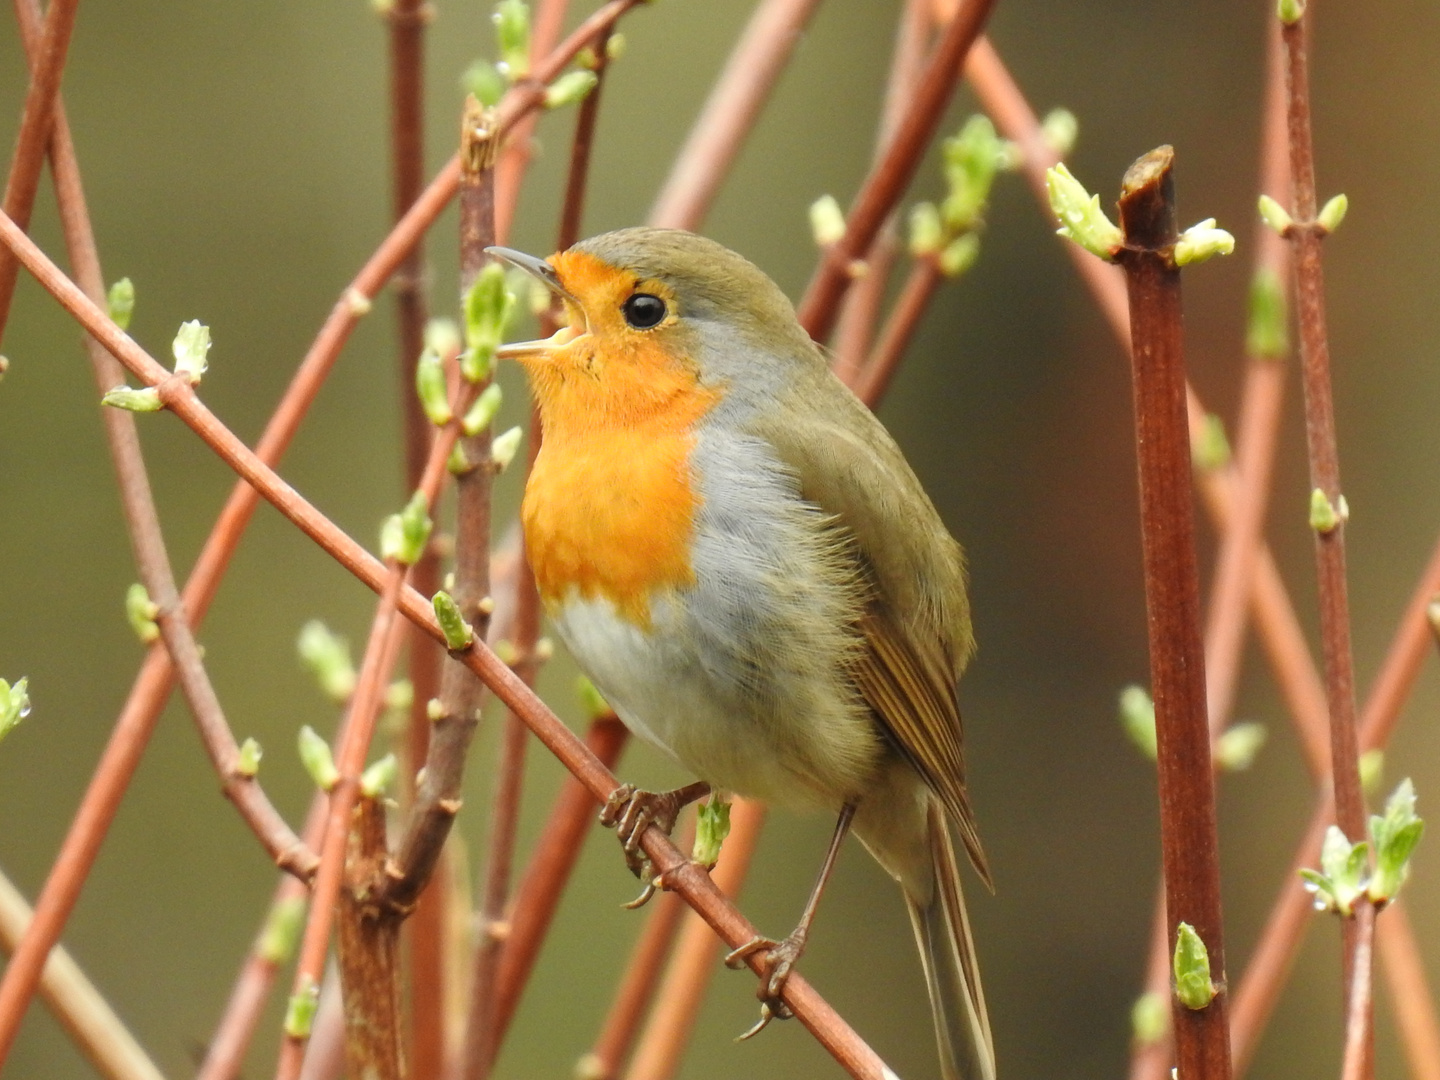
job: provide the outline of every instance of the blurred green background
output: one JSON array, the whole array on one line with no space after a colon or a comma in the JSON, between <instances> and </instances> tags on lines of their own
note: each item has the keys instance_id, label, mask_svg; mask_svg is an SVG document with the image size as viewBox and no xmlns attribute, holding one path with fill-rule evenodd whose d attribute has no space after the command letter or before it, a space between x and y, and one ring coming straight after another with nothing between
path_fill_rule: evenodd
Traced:
<instances>
[{"instance_id":1,"label":"blurred green background","mask_svg":"<svg viewBox=\"0 0 1440 1080\"><path fill-rule=\"evenodd\" d=\"M1116 1076L1124 1069L1159 865L1153 773L1115 722L1117 689L1147 677L1128 378L1122 356L1019 179L998 183L980 263L935 301L882 413L970 556L979 653L962 687L975 806L1000 888L992 899L970 879L971 905L1003 1077ZM384 28L361 1L83 4L63 85L107 277L132 276L140 299L131 332L159 357L182 319L205 320L215 340L205 400L252 442L332 301L386 231L389 209ZM1368 687L1440 524L1436 276L1440 13L1433 5L1386 0L1372 5L1319 5L1314 70L1320 192L1350 194L1350 219L1326 249L1339 432L1350 507L1350 577L1359 686ZM23 273L4 349L13 365L0 390L0 676L29 675L35 712L0 748L0 867L35 896L142 655L122 616L123 591L135 576L76 326ZM1161 141L1175 144L1181 220L1216 216L1240 238L1236 255L1186 275L1192 377L1212 410L1234 416L1251 245L1266 3L1006 0L995 13L992 36L1039 112L1063 103L1082 121L1074 171L1109 201L1128 162ZM275 877L265 857L222 798L182 706L168 710L65 936L67 943L169 1075L184 1076L211 1031ZM898 4L839 0L821 8L704 228L799 294L815 260L804 209L821 192L849 200L866 169ZM262 740L267 789L294 822L310 793L291 748L301 723L329 729L334 717L294 659L296 630L316 616L362 643L373 599L274 512L261 507L203 631L209 666L237 734ZM589 233L640 222L751 5L668 0L625 20L628 49L605 89L586 226ZM899 895L857 846L847 848L802 969L904 1077L936 1074L924 989ZM641 918L617 908L635 888L607 835L591 840L499 1068L501 1077L565 1076L592 1039ZM364 543L401 501L392 309L387 294L360 327L281 469L289 480ZM1267 721L1273 737L1252 770L1220 783L1229 971L1241 972L1311 806L1308 781L1268 675L1251 649L1238 715ZM731 1041L754 1018L753 978L717 971L683 1077L839 1075L798 1024L776 1025L753 1044ZM1319 919L1254 1066L1256 1075L1325 1075L1339 1069L1338 929ZM171 555L183 577L231 486L232 476L171 416L140 420ZM742 905L762 928L786 931L802 906L832 822L779 815L768 828ZM431 172L453 151L462 69L492 48L485 4L439 0L429 43L427 160ZM1293 380L1269 536L1312 639L1314 602L1302 437ZM546 118L512 244L550 251L573 113ZM1387 762L1387 785L1413 774L1425 809L1440 788L1435 725L1440 683L1430 658ZM42 1007L33 1006L6 1077L84 1076L86 1068ZM1430 972L1440 972L1437 854L1423 846L1408 895ZM0 144L12 145L26 80L17 32L0 31ZM435 312L454 311L454 214L437 226L427 248ZM537 748L526 795L528 839L561 774ZM469 806L487 805L494 725L476 742ZM546 697L578 723L569 663L554 663L542 681ZM31 233L58 258L63 252L47 178ZM644 783L675 776L648 748L632 749L621 772ZM280 1014L272 1008L246 1075L270 1074ZM1403 1072L1382 991L1378 1075ZM510 373L502 423L523 418L523 391ZM962 89L945 124L953 131L976 106ZM933 154L913 197L940 193ZM478 865L479 817L460 820Z\"/></svg>"}]
</instances>

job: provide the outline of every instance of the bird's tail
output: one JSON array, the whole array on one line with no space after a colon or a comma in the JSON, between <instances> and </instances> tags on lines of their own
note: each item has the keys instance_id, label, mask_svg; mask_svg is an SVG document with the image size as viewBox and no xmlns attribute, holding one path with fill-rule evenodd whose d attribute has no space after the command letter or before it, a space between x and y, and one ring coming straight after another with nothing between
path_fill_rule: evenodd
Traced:
<instances>
[{"instance_id":1,"label":"bird's tail","mask_svg":"<svg viewBox=\"0 0 1440 1080\"><path fill-rule=\"evenodd\" d=\"M932 798L928 813L928 832L934 883L929 904L921 906L907 893L907 904L921 956L932 1009L944 1080L996 1080L993 1043L955 856L942 805Z\"/></svg>"}]
</instances>

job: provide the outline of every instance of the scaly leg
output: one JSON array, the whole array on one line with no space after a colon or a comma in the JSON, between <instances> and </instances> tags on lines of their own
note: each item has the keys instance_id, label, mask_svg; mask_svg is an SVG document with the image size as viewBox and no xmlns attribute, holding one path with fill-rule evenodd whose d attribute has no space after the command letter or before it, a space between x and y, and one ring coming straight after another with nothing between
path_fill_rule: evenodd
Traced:
<instances>
[{"instance_id":1,"label":"scaly leg","mask_svg":"<svg viewBox=\"0 0 1440 1080\"><path fill-rule=\"evenodd\" d=\"M779 941L759 936L729 953L724 961L729 968L740 968L754 953L766 951L759 972L761 980L757 995L761 1002L761 1017L757 1024L740 1036L742 1040L750 1038L762 1031L772 1019L788 1019L793 1014L780 997L791 971L803 952L819 901L834 867L842 843L851 826L856 808L855 802L848 802L842 807L833 836L816 882L798 924L791 934Z\"/></svg>"},{"instance_id":2,"label":"scaly leg","mask_svg":"<svg viewBox=\"0 0 1440 1080\"><path fill-rule=\"evenodd\" d=\"M668 836L672 831L679 814L686 806L710 794L711 788L707 782L699 781L680 788L658 793L645 791L624 783L611 793L601 811L599 820L604 827L615 827L625 853L627 866L646 883L640 897L624 906L631 908L641 907L654 893L653 868L640 847L640 839L648 826L655 825Z\"/></svg>"}]
</instances>

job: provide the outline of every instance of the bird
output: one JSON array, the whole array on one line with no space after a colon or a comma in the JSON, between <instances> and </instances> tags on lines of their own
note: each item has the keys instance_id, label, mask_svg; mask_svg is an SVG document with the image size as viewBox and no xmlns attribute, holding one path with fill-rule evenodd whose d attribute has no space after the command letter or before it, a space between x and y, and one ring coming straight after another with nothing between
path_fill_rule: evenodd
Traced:
<instances>
[{"instance_id":1,"label":"bird","mask_svg":"<svg viewBox=\"0 0 1440 1080\"><path fill-rule=\"evenodd\" d=\"M618 826L637 874L639 834L652 822L669 831L681 807L715 789L779 806L837 812L837 829L801 921L785 939L758 938L729 955L732 967L753 954L761 960L761 1020L748 1034L789 1013L781 999L841 842L850 829L902 889L920 951L944 1080L995 1080L993 1042L951 832L954 828L983 884L994 889L966 789L957 682L974 649L964 557L897 445L873 413L835 376L781 289L756 265L714 241L683 230L636 227L601 234L544 259L502 247L487 250L541 280L564 307L564 324L547 339L502 345L496 355L523 365L544 431L521 502L525 548L547 616L576 661L632 732L659 747L700 779L673 792L651 793L624 784L608 800L601 820Z\"/></svg>"}]
</instances>

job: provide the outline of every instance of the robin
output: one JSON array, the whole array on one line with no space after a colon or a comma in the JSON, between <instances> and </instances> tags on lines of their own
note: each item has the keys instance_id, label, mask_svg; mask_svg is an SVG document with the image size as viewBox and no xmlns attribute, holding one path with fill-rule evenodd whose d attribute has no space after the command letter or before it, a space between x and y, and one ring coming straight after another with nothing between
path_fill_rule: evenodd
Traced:
<instances>
[{"instance_id":1,"label":"robin","mask_svg":"<svg viewBox=\"0 0 1440 1080\"><path fill-rule=\"evenodd\" d=\"M731 962L763 953L761 1022L786 1014L780 991L797 958L841 841L850 829L902 887L919 944L946 1080L994 1080L993 1045L949 828L953 824L982 880L992 884L965 789L957 681L973 649L963 556L900 451L874 415L834 376L778 286L750 262L713 241L682 231L635 227L594 237L544 261L504 248L489 250L537 277L563 301L567 324L548 339L503 346L498 353L524 365L546 433L525 490L522 512L527 551L544 605L564 643L625 724L702 779L700 783L659 795L622 786L605 808L638 872L638 837L650 823L669 830L682 806L717 788L783 806L838 811L836 834L799 926L784 940L757 939L731 954Z\"/></svg>"}]
</instances>

